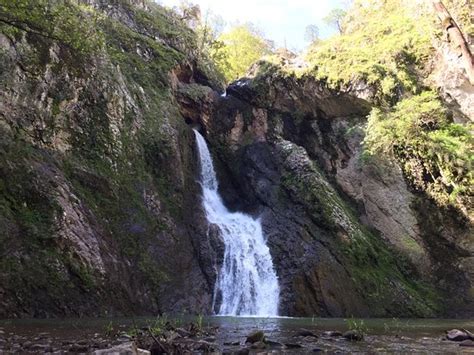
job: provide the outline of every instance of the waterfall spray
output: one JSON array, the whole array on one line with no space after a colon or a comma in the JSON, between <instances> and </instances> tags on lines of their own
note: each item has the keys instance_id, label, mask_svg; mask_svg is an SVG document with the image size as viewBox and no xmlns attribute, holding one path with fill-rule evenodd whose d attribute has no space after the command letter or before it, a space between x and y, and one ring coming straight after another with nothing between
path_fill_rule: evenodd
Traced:
<instances>
[{"instance_id":1,"label":"waterfall spray","mask_svg":"<svg viewBox=\"0 0 474 355\"><path fill-rule=\"evenodd\" d=\"M279 287L278 280L273 265L269 249L265 242L261 224L259 219L254 219L250 216L242 213L232 213L224 205L218 191L218 184L210 153L205 140L200 133L195 130L195 134L199 153L201 169L201 181L203 193L203 204L208 222L218 226L224 241L225 247L224 260L216 282L215 299L219 296L221 300L218 315L278 316Z\"/></svg>"}]
</instances>

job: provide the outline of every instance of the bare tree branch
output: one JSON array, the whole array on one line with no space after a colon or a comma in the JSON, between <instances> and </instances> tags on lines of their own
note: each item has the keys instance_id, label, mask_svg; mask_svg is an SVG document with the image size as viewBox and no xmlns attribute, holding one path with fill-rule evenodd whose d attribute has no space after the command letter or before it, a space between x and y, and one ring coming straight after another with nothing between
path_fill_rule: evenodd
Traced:
<instances>
[{"instance_id":1,"label":"bare tree branch","mask_svg":"<svg viewBox=\"0 0 474 355\"><path fill-rule=\"evenodd\" d=\"M457 24L451 16L448 10L440 0L432 0L433 5L439 18L442 22L444 29L448 35L448 39L456 45L460 50L462 56L465 69L468 77L471 84L474 85L474 60L468 44L460 29Z\"/></svg>"}]
</instances>

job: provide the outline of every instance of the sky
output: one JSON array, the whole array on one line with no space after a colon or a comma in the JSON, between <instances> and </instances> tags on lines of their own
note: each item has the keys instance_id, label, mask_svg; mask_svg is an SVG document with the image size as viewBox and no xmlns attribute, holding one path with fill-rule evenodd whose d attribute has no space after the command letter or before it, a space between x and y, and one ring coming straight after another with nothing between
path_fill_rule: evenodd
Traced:
<instances>
[{"instance_id":1,"label":"sky","mask_svg":"<svg viewBox=\"0 0 474 355\"><path fill-rule=\"evenodd\" d=\"M286 42L287 49L298 51L303 49L309 44L304 40L305 29L307 25L316 24L320 31L320 37L324 39L334 34L336 30L324 24L322 20L332 8L345 8L346 0L234 0L230 1L220 0L193 0L190 2L200 5L201 13L204 15L209 7L213 13L221 16L226 22L228 26L237 22L243 23L247 22L251 22L258 26L263 31L266 38L275 41L277 47L284 47ZM168 6L175 6L179 4L181 0L158 0L159 3Z\"/></svg>"}]
</instances>

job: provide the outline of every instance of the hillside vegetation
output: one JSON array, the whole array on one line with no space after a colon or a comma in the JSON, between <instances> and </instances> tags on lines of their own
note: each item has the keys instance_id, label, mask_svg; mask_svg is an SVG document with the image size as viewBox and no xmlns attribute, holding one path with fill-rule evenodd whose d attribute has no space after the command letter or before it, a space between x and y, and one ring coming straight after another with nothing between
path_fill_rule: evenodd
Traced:
<instances>
[{"instance_id":1,"label":"hillside vegetation","mask_svg":"<svg viewBox=\"0 0 474 355\"><path fill-rule=\"evenodd\" d=\"M440 44L443 39L442 27L428 2L411 3L403 0L392 0L386 1L371 0L367 1L356 1L344 19L343 33L326 41L316 43L308 52L307 59L310 64L309 74L326 81L331 87L361 93L373 103L374 107L368 119L365 142L366 157L379 155L398 161L415 188L425 192L441 206L455 206L472 217L473 177L472 168L474 160L473 150L472 123L454 123L452 115L434 88L429 87L426 82L435 52L434 46ZM473 30L468 15L468 3L461 1L446 1L446 4L467 34Z\"/></svg>"}]
</instances>

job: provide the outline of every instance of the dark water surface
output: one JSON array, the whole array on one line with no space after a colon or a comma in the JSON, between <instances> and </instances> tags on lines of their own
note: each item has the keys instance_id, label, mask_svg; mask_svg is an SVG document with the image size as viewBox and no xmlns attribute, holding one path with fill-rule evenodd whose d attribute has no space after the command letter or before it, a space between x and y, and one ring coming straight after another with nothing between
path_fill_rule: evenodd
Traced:
<instances>
[{"instance_id":1,"label":"dark water surface","mask_svg":"<svg viewBox=\"0 0 474 355\"><path fill-rule=\"evenodd\" d=\"M216 342L220 344L222 349L231 351L240 349L244 345L246 336L256 330L263 330L267 339L285 344L299 344L302 348L284 350L279 353L306 353L315 351L353 353L406 353L441 354L474 353L474 348L460 347L458 343L444 340L445 331L454 328L474 331L474 320L424 319L360 319L310 318L268 318L234 317L170 317L166 319L176 326L183 326L193 320L204 327L217 327ZM164 324L163 318L102 318L98 319L85 318L81 319L47 320L0 320L0 327L3 331L4 339L16 337L22 341L35 341L38 337L48 335L55 344L106 337L112 333L127 332L133 327L159 326ZM338 331L343 332L354 327L361 330L366 334L362 342L352 342L340 337L323 336L324 331ZM297 336L302 329L311 331L319 336L318 338ZM228 343L240 343L232 346Z\"/></svg>"}]
</instances>

